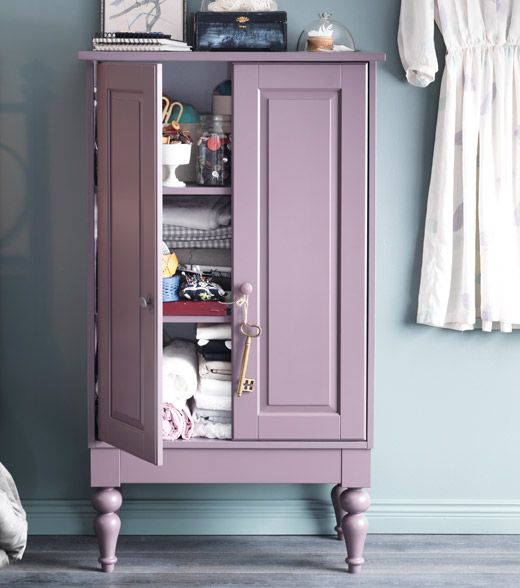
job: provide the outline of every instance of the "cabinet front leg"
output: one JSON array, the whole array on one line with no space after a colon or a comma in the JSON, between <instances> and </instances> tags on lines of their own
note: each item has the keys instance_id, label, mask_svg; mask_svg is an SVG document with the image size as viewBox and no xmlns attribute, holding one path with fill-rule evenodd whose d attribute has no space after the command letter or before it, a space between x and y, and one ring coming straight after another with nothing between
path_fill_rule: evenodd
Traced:
<instances>
[{"instance_id":1,"label":"cabinet front leg","mask_svg":"<svg viewBox=\"0 0 520 588\"><path fill-rule=\"evenodd\" d=\"M360 488L349 488L342 493L340 499L341 506L346 513L342 520L341 525L346 546L347 554L346 562L349 573L358 573L365 561L363 556L364 546L368 530L368 520L364 513L370 507L370 498L368 492Z\"/></svg>"},{"instance_id":2,"label":"cabinet front leg","mask_svg":"<svg viewBox=\"0 0 520 588\"><path fill-rule=\"evenodd\" d=\"M99 560L103 572L112 572L117 561L116 552L117 541L121 525L121 523L118 513L122 503L122 496L120 490L116 488L99 488L93 494L91 500L93 507L98 513L94 520L94 528L98 543L100 554Z\"/></svg>"},{"instance_id":3,"label":"cabinet front leg","mask_svg":"<svg viewBox=\"0 0 520 588\"><path fill-rule=\"evenodd\" d=\"M338 484L332 488L331 493L331 497L334 510L335 514L336 522L335 531L337 535L337 539L340 540L343 538L343 534L341 526L343 518L346 514L341 505L340 498L345 488Z\"/></svg>"}]
</instances>

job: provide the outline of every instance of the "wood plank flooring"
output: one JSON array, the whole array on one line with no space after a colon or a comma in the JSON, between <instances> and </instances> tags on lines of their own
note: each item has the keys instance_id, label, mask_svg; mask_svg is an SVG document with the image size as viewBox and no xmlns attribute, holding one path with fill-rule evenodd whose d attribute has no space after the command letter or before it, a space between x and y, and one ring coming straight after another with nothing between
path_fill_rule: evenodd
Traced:
<instances>
[{"instance_id":1,"label":"wood plank flooring","mask_svg":"<svg viewBox=\"0 0 520 588\"><path fill-rule=\"evenodd\" d=\"M93 537L67 536L31 537L24 559L0 570L0 586L20 587L45 586L57 587L90 586L139 586L222 587L302 588L315 587L433 588L458 587L520 588L520 536L405 535L372 535L367 539L365 568L361 575L350 575L345 572L343 543L331 537L296 536L275 536L151 537L121 536L118 551L119 562L113 575L98 572L96 543Z\"/></svg>"}]
</instances>

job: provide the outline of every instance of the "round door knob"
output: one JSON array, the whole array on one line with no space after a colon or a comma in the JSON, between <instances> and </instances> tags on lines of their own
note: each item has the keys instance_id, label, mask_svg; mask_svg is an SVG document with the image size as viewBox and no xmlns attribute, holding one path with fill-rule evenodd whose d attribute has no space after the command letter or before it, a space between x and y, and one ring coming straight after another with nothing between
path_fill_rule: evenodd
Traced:
<instances>
[{"instance_id":1,"label":"round door knob","mask_svg":"<svg viewBox=\"0 0 520 588\"><path fill-rule=\"evenodd\" d=\"M249 282L245 282L247 283L243 283L240 288L241 293L247 296L251 295L251 294L253 290L253 285Z\"/></svg>"},{"instance_id":2,"label":"round door knob","mask_svg":"<svg viewBox=\"0 0 520 588\"><path fill-rule=\"evenodd\" d=\"M139 304L142 309L146 308L149 306L151 306L152 302L150 298L140 297L139 298Z\"/></svg>"}]
</instances>

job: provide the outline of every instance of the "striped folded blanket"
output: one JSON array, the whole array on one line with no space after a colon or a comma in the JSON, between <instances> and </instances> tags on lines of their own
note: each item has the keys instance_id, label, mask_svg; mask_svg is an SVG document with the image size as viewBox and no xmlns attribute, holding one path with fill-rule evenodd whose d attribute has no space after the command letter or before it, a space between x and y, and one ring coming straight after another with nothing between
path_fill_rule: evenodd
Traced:
<instances>
[{"instance_id":1,"label":"striped folded blanket","mask_svg":"<svg viewBox=\"0 0 520 588\"><path fill-rule=\"evenodd\" d=\"M162 231L164 240L210 240L218 238L231 238L232 234L232 230L231 227L217 227L219 228L205 230L188 228L175 225L163 224Z\"/></svg>"},{"instance_id":2,"label":"striped folded blanket","mask_svg":"<svg viewBox=\"0 0 520 588\"><path fill-rule=\"evenodd\" d=\"M205 249L218 249L227 250L231 249L231 239L225 239L191 240L175 240L163 239L169 248L174 251L178 248Z\"/></svg>"},{"instance_id":3,"label":"striped folded blanket","mask_svg":"<svg viewBox=\"0 0 520 588\"><path fill-rule=\"evenodd\" d=\"M212 249L230 249L231 245L232 230L231 227L219 227L214 229L204 230L188 228L175 225L164 224L162 231L163 240L170 249L187 248Z\"/></svg>"}]
</instances>

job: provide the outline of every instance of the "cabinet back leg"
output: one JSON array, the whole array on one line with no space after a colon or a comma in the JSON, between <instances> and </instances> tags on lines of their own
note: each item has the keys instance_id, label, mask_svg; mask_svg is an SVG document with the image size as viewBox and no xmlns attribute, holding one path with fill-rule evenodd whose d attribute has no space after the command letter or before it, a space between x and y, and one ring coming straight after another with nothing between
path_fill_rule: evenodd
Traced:
<instances>
[{"instance_id":1,"label":"cabinet back leg","mask_svg":"<svg viewBox=\"0 0 520 588\"><path fill-rule=\"evenodd\" d=\"M341 506L346 513L341 524L347 551L347 556L346 561L349 573L358 573L365 561L363 555L364 547L368 529L368 520L364 513L370 507L370 498L368 493L364 489L358 488L349 488L342 493L340 499Z\"/></svg>"},{"instance_id":2,"label":"cabinet back leg","mask_svg":"<svg viewBox=\"0 0 520 588\"><path fill-rule=\"evenodd\" d=\"M91 500L93 507L98 513L94 520L94 528L98 543L100 554L99 560L103 572L112 572L117 562L116 551L117 541L120 529L121 523L118 513L122 503L122 496L120 490L116 488L101 488L94 491Z\"/></svg>"},{"instance_id":3,"label":"cabinet back leg","mask_svg":"<svg viewBox=\"0 0 520 588\"><path fill-rule=\"evenodd\" d=\"M334 510L335 514L336 522L335 531L337 535L337 539L340 540L343 538L343 534L341 526L343 518L346 514L341 505L340 500L341 495L346 489L339 484L337 484L332 488L331 493L331 497Z\"/></svg>"}]
</instances>

